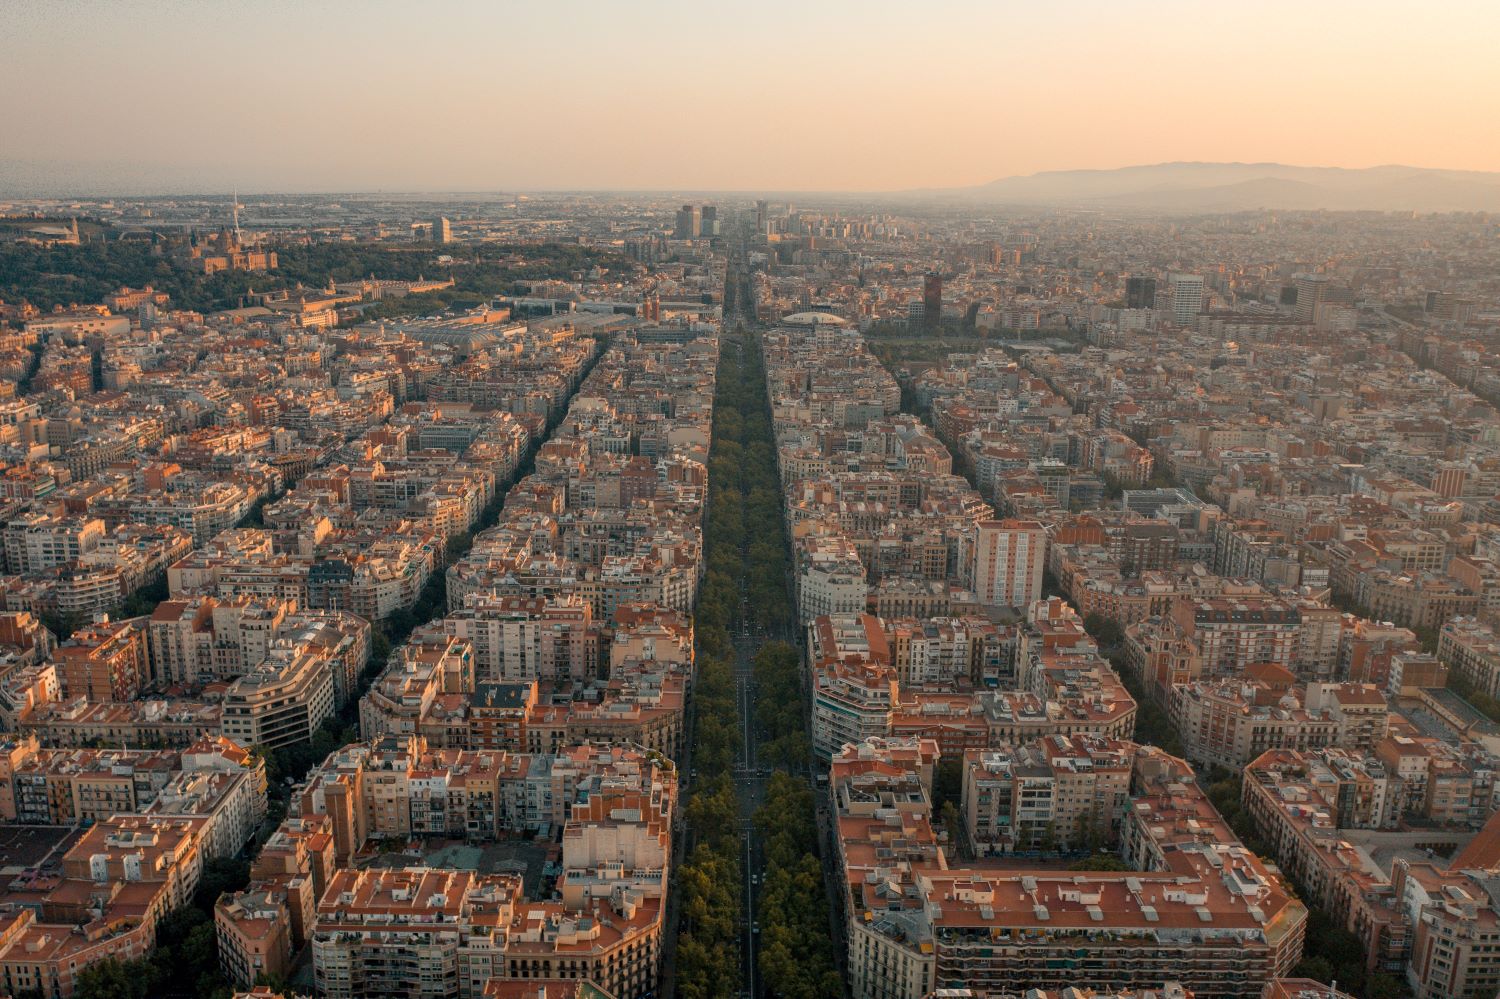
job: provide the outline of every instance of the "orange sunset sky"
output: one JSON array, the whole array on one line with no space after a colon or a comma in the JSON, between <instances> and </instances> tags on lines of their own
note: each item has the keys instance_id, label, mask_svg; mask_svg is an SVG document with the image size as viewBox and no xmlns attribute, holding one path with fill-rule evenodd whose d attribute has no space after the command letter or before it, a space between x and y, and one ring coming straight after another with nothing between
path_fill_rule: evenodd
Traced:
<instances>
[{"instance_id":1,"label":"orange sunset sky","mask_svg":"<svg viewBox=\"0 0 1500 999\"><path fill-rule=\"evenodd\" d=\"M219 190L482 190L531 189L874 190L970 185L1017 173L1183 160L1249 160L1352 167L1386 164L1500 170L1500 3L1464 3L906 2L444 2L288 2L9 0L0 7L0 168L85 184L160 185Z\"/></svg>"}]
</instances>

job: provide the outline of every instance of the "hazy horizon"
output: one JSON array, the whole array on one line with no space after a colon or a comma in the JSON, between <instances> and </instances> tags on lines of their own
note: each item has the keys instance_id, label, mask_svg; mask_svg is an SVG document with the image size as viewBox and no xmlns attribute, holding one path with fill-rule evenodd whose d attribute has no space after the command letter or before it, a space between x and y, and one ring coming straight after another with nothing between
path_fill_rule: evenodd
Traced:
<instances>
[{"instance_id":1,"label":"hazy horizon","mask_svg":"<svg viewBox=\"0 0 1500 999\"><path fill-rule=\"evenodd\" d=\"M159 174L142 168L138 179L121 189L111 186L109 181L136 176L136 167L118 164L98 169L123 172L102 173L100 183L78 185L58 177L58 169L74 169L64 164L45 164L40 167L0 158L0 196L49 201L70 196L86 199L113 196L155 198L185 197L202 198L237 195L241 198L308 197L323 196L441 198L506 197L537 195L642 195L646 196L731 195L749 198L811 196L843 198L882 197L931 192L963 191L989 182L961 187L869 189L662 187L610 187L515 186L484 188L317 187L247 188L218 186L210 175L201 182L157 187ZM1314 170L1327 169L1357 171L1387 168L1404 168L1436 172L1467 172L1458 168L1402 163L1371 164L1367 167L1275 163L1268 161L1173 161L1169 163L1127 163L1096 167L1060 168L991 178L991 181L1023 179L1057 173L1105 173L1155 167L1194 166L1270 166ZM59 192L29 194L7 191L4 186L18 176L17 167L35 174L37 188ZM1493 175L1500 180L1500 170L1490 171L1466 171Z\"/></svg>"},{"instance_id":2,"label":"hazy horizon","mask_svg":"<svg viewBox=\"0 0 1500 999\"><path fill-rule=\"evenodd\" d=\"M798 5L776 0L732 14L685 3L496 5L465 0L419 8L386 0L317 4L83 0L66 5L33 2L0 9L0 107L9 140L0 164L0 195L259 193L495 192L532 191L880 193L968 186L1040 172L1183 162L1277 163L1353 169L1395 164L1452 170L1500 171L1500 137L1478 124L1500 115L1500 69L1485 49L1500 28L1500 8L1468 2L1442 5L1447 15L1415 17L1405 4L1264 4L1249 12L1170 2L1118 5L1087 0L1055 8L983 3Z\"/></svg>"}]
</instances>

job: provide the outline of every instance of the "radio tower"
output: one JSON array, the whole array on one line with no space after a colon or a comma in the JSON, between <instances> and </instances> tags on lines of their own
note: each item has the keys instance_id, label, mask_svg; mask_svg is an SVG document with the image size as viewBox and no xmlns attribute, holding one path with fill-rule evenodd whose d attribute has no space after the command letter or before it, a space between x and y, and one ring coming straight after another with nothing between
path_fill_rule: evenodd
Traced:
<instances>
[{"instance_id":1,"label":"radio tower","mask_svg":"<svg viewBox=\"0 0 1500 999\"><path fill-rule=\"evenodd\" d=\"M239 209L240 207L237 196L237 186L232 196L233 200L232 209L232 225L236 244L241 243L241 234L239 224Z\"/></svg>"}]
</instances>

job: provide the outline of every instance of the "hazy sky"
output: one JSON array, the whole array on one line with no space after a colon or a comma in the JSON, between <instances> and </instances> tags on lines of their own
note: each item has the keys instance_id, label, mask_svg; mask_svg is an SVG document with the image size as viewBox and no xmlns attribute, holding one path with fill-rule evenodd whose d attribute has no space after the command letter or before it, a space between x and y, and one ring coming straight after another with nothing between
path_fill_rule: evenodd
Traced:
<instances>
[{"instance_id":1,"label":"hazy sky","mask_svg":"<svg viewBox=\"0 0 1500 999\"><path fill-rule=\"evenodd\" d=\"M1016 173L1185 160L1249 160L1352 167L1391 163L1500 171L1500 3L1306 0L1240 3L1050 0L980 2L783 0L736 2L429 0L0 0L0 193L73 185L90 190L487 190L565 188L792 190L878 190L975 184Z\"/></svg>"}]
</instances>

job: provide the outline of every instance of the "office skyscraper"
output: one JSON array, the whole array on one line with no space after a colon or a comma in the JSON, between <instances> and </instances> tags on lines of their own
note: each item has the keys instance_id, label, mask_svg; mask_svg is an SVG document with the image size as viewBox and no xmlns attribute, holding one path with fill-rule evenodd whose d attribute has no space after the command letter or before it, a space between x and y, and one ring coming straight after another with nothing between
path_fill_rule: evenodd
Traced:
<instances>
[{"instance_id":1,"label":"office skyscraper","mask_svg":"<svg viewBox=\"0 0 1500 999\"><path fill-rule=\"evenodd\" d=\"M451 242L451 224L449 219L445 217L436 217L432 224L432 242L445 244Z\"/></svg>"},{"instance_id":2,"label":"office skyscraper","mask_svg":"<svg viewBox=\"0 0 1500 999\"><path fill-rule=\"evenodd\" d=\"M702 229L702 218L699 206L689 204L681 206L676 215L675 239L690 239L700 237Z\"/></svg>"},{"instance_id":3,"label":"office skyscraper","mask_svg":"<svg viewBox=\"0 0 1500 999\"><path fill-rule=\"evenodd\" d=\"M1168 280L1168 289L1171 295L1172 316L1174 324L1180 327L1188 327L1194 324L1196 316L1202 311L1204 299L1204 281L1203 276L1173 273Z\"/></svg>"},{"instance_id":4,"label":"office skyscraper","mask_svg":"<svg viewBox=\"0 0 1500 999\"><path fill-rule=\"evenodd\" d=\"M1300 274L1295 277L1297 296L1294 316L1301 322L1312 323L1316 320L1318 307L1328 297L1329 283L1327 276L1312 274Z\"/></svg>"},{"instance_id":5,"label":"office skyscraper","mask_svg":"<svg viewBox=\"0 0 1500 999\"><path fill-rule=\"evenodd\" d=\"M1128 278L1126 284L1126 309L1151 309L1155 308L1156 286L1156 278L1134 276Z\"/></svg>"},{"instance_id":6,"label":"office skyscraper","mask_svg":"<svg viewBox=\"0 0 1500 999\"><path fill-rule=\"evenodd\" d=\"M936 329L940 323L942 310L942 279L939 273L930 272L925 276L923 297L924 309L923 316L925 325L930 329Z\"/></svg>"}]
</instances>

